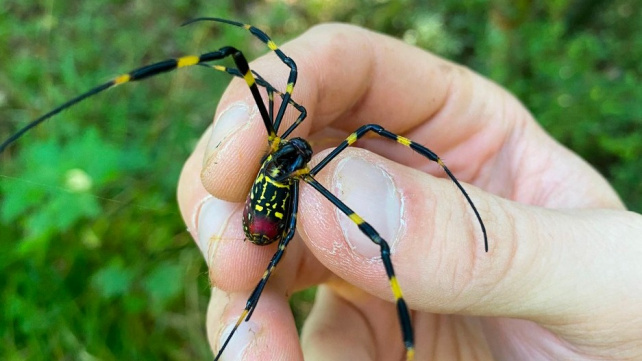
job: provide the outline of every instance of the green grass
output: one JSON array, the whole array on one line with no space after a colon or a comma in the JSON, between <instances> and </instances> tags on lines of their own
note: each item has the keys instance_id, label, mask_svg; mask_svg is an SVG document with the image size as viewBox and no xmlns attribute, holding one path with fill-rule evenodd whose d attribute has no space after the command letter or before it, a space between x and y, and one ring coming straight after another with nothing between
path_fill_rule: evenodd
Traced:
<instances>
[{"instance_id":1,"label":"green grass","mask_svg":"<svg viewBox=\"0 0 642 361\"><path fill-rule=\"evenodd\" d=\"M0 358L8 360L70 359L91 360L148 359L209 359L211 355L203 331L209 288L204 263L178 215L174 191L181 166L201 133L209 124L229 77L203 69L191 69L107 92L68 111L35 129L0 158ZM443 1L427 6L414 1L364 1L254 2L249 5L223 1L116 1L110 3L79 1L36 2L26 0L0 3L0 138L4 138L30 120L83 91L118 74L149 62L188 53L198 53L229 44L248 51L252 58L266 50L238 28L205 25L179 29L179 23L195 16L218 16L250 22L269 32L278 42L294 37L315 23L332 20L354 23L396 36L471 67L513 91L555 137L588 160L611 181L631 209L642 212L642 131L642 42L642 15L634 1L555 1L537 5L526 1ZM292 307L305 311L309 308L311 294L306 293ZM79 180L69 192L70 179Z\"/></svg>"}]
</instances>

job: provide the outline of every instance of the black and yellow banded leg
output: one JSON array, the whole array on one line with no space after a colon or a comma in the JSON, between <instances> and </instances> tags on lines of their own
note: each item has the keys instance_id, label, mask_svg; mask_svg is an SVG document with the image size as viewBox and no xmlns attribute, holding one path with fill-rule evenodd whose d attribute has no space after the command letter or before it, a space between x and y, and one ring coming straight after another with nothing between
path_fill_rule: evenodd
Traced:
<instances>
[{"instance_id":1,"label":"black and yellow banded leg","mask_svg":"<svg viewBox=\"0 0 642 361\"><path fill-rule=\"evenodd\" d=\"M274 93L278 91L266 81L262 80L264 79L257 73L258 72L252 71L254 75L257 80L257 84L261 85L260 81L263 81L263 83L268 85L270 86L265 86L266 92L267 90L268 100L268 108L270 121L274 124ZM293 102L291 99L291 103Z\"/></svg>"},{"instance_id":2,"label":"black and yellow banded leg","mask_svg":"<svg viewBox=\"0 0 642 361\"><path fill-rule=\"evenodd\" d=\"M287 138L293 130L297 128L301 122L303 122L307 116L307 112L306 108L300 105L291 98L289 100L289 104L293 106L299 113L298 117L292 125L284 132L279 136L282 138ZM281 92L277 89L272 86L266 81L257 73L253 71L259 85L266 84L270 86L265 88L268 89L268 97L270 105L271 111L273 108L273 93L278 94L282 100L285 98L285 94ZM272 92L269 91L272 90Z\"/></svg>"},{"instance_id":3,"label":"black and yellow banded leg","mask_svg":"<svg viewBox=\"0 0 642 361\"><path fill-rule=\"evenodd\" d=\"M251 70L255 78L257 85L266 89L268 93L268 110L270 119L273 123L274 95L272 94L278 94L283 100L285 94L278 90L263 78L255 70ZM289 102L300 114L296 120L279 138L287 138L290 133L307 117L307 109L290 98ZM214 69L237 77L244 78L244 76L236 69L227 67L220 65L199 64L205 67Z\"/></svg>"},{"instance_id":4,"label":"black and yellow banded leg","mask_svg":"<svg viewBox=\"0 0 642 361\"><path fill-rule=\"evenodd\" d=\"M32 128L64 110L90 97L113 87L127 83L137 81L185 67L202 64L221 59L231 56L251 91L265 124L269 136L272 138L276 137L276 132L274 126L269 120L268 113L263 102L254 77L251 72L246 58L240 51L232 47L227 46L215 51L206 53L199 55L190 55L172 59L168 59L141 67L124 74L120 75L105 83L95 87L84 93L66 102L40 117L29 123L14 134L0 145L0 153L4 151L6 147L15 141Z\"/></svg>"},{"instance_id":5,"label":"black and yellow banded leg","mask_svg":"<svg viewBox=\"0 0 642 361\"><path fill-rule=\"evenodd\" d=\"M406 361L414 360L414 338L411 320L408 308L403 297L402 291L396 278L390 255L390 249L388 244L371 225L366 222L350 208L314 179L311 174L302 175L302 179L313 187L351 219L366 236L374 243L379 245L381 256L395 301L402 332L403 341L406 352Z\"/></svg>"},{"instance_id":6,"label":"black and yellow banded leg","mask_svg":"<svg viewBox=\"0 0 642 361\"><path fill-rule=\"evenodd\" d=\"M292 201L293 203L286 233L283 238L279 241L278 248L268 265L261 279L247 300L245 308L237 320L233 328L222 345L213 361L218 361L222 355L225 349L242 322L249 320L255 310L261 295L271 275L283 256L286 248L295 235L297 218L299 194L299 180L294 178L292 185Z\"/></svg>"},{"instance_id":7,"label":"black and yellow banded leg","mask_svg":"<svg viewBox=\"0 0 642 361\"><path fill-rule=\"evenodd\" d=\"M342 151L362 137L368 132L373 132L381 136L395 141L409 148L432 161L436 162L441 167L462 193L474 212L482 231L484 242L485 251L488 252L488 244L486 228L476 207L463 187L441 159L431 150L409 139L391 132L376 124L367 124L359 128L351 134L336 148L315 166L309 173L315 175Z\"/></svg>"},{"instance_id":8,"label":"black and yellow banded leg","mask_svg":"<svg viewBox=\"0 0 642 361\"><path fill-rule=\"evenodd\" d=\"M197 22L204 21L211 21L223 23L239 27L245 29L261 41L268 46L268 48L276 54L282 62L290 68L290 72L283 100L276 117L274 120L274 129L278 132L279 127L295 86L297 78L297 67L295 62L281 51L276 43L265 33L259 29L251 25L230 20L212 17L202 17L193 19L184 23L183 26Z\"/></svg>"},{"instance_id":9,"label":"black and yellow banded leg","mask_svg":"<svg viewBox=\"0 0 642 361\"><path fill-rule=\"evenodd\" d=\"M278 92L275 87L266 81L255 71L251 70L257 84L263 87L267 90L268 98L268 117L271 123L274 125L274 120L273 116L274 110L274 92ZM200 64L203 66L209 68L235 76L241 78L245 79L245 75L235 68L231 68L221 65ZM295 103L298 107L302 107Z\"/></svg>"}]
</instances>

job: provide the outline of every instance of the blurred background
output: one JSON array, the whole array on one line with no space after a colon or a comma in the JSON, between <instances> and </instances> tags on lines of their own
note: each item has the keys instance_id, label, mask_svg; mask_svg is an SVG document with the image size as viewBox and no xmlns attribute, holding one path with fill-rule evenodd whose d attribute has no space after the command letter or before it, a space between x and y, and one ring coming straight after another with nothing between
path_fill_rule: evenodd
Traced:
<instances>
[{"instance_id":1,"label":"blurred background","mask_svg":"<svg viewBox=\"0 0 642 361\"><path fill-rule=\"evenodd\" d=\"M224 75L197 67L125 86L90 99L35 129L0 156L0 358L4 360L114 360L129 359L206 360L212 357L203 331L209 290L206 268L178 213L175 196L178 174L193 145L212 120L218 98L230 79ZM199 53L228 44L247 51L250 58L267 52L264 46L240 29L207 23L179 29L181 22L196 16L218 16L255 24L281 44L319 22L342 21L384 32L468 66L512 91L558 140L584 157L609 179L632 211L642 212L642 36L642 9L634 0L462 1L313 0L231 1L143 0L102 2L60 0L56 1L6 0L0 3L0 139L4 139L24 124L74 96L121 73L150 62L190 53ZM312 290L298 295L293 304L301 322L314 294Z\"/></svg>"}]
</instances>

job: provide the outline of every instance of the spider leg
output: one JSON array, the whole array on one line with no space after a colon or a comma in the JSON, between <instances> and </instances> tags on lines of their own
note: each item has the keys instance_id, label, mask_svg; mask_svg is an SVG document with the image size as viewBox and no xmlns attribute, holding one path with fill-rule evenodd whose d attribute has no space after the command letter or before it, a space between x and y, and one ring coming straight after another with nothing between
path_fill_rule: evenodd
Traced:
<instances>
[{"instance_id":1,"label":"spider leg","mask_svg":"<svg viewBox=\"0 0 642 361\"><path fill-rule=\"evenodd\" d=\"M309 184L352 220L358 227L371 241L379 246L382 259L396 303L398 315L401 327L404 345L406 350L406 360L410 361L414 359L414 339L411 320L408 308L402 294L402 290L398 283L394 270L390 256L390 249L388 244L371 225L366 222L351 209L317 181L310 174L302 175L302 179Z\"/></svg>"},{"instance_id":2,"label":"spider leg","mask_svg":"<svg viewBox=\"0 0 642 361\"><path fill-rule=\"evenodd\" d=\"M283 138L287 138L292 131L298 127L301 122L307 117L307 112L306 108L300 105L290 98L288 103L293 106L300 114L296 121L279 137ZM283 100L286 95L270 85L270 88L265 87L268 89L268 96L273 108L273 97L269 90L272 89L273 93L278 94ZM257 79L257 83L262 86L261 82L269 85L257 72L253 71L253 72Z\"/></svg>"},{"instance_id":3,"label":"spider leg","mask_svg":"<svg viewBox=\"0 0 642 361\"><path fill-rule=\"evenodd\" d=\"M484 242L485 251L488 252L488 242L486 228L476 207L468 194L463 187L437 154L425 147L404 137L391 132L376 124L367 124L359 128L351 134L336 148L315 166L310 172L311 175L315 175L342 151L346 148L354 143L368 132L373 132L381 136L395 141L411 149L432 161L437 162L462 193L474 212L482 231Z\"/></svg>"},{"instance_id":4,"label":"spider leg","mask_svg":"<svg viewBox=\"0 0 642 361\"><path fill-rule=\"evenodd\" d=\"M210 17L202 17L190 20L184 23L183 26L197 22L204 21L210 21L224 23L245 29L265 44L277 55L282 62L290 68L290 73L289 75L285 93L283 97L283 101L280 106L276 117L274 121L274 129L278 132L279 127L287 106L288 105L297 80L297 67L295 62L281 51L276 43L265 33L261 30L251 25L225 19Z\"/></svg>"},{"instance_id":5,"label":"spider leg","mask_svg":"<svg viewBox=\"0 0 642 361\"><path fill-rule=\"evenodd\" d=\"M113 87L130 82L141 80L181 68L210 62L231 56L250 89L254 99L259 109L268 133L270 141L276 137L276 133L275 128L271 121L260 94L254 77L249 68L248 62L242 52L232 47L227 46L219 49L219 50L198 55L189 55L173 59L169 59L140 67L129 72L118 76L107 82L97 86L82 94L68 101L29 123L3 142L0 146L0 154L10 145L31 129L55 115L90 97Z\"/></svg>"},{"instance_id":6,"label":"spider leg","mask_svg":"<svg viewBox=\"0 0 642 361\"><path fill-rule=\"evenodd\" d=\"M279 242L277 251L273 256L261 279L247 300L245 308L237 320L233 328L216 355L213 361L218 361L233 336L242 322L249 320L257 306L260 297L272 273L282 258L285 250L287 246L295 234L299 194L299 179L293 179L292 188L292 207L286 234Z\"/></svg>"},{"instance_id":7,"label":"spider leg","mask_svg":"<svg viewBox=\"0 0 642 361\"><path fill-rule=\"evenodd\" d=\"M278 90L263 78L256 71L252 70L257 84L267 90L269 105L268 103L269 118L273 123L274 98L273 94L277 93L283 100L285 96L285 94ZM289 102L300 114L297 119L280 137L285 139L307 116L307 109L290 98ZM239 69L231 68L219 65L199 64L205 67L230 74L237 77L244 78Z\"/></svg>"}]
</instances>

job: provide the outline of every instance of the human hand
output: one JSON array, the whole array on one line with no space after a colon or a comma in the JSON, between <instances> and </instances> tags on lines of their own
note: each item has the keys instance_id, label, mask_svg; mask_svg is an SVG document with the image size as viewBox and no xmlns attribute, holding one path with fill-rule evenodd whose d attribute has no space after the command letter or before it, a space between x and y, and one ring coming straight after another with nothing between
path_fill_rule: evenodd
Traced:
<instances>
[{"instance_id":1,"label":"human hand","mask_svg":"<svg viewBox=\"0 0 642 361\"><path fill-rule=\"evenodd\" d=\"M281 47L297 63L300 77L292 97L308 109L308 118L293 135L309 138L318 149L335 145L362 124L375 123L435 150L464 185L479 210L488 231L490 251L485 254L480 229L464 198L449 180L435 177L444 174L426 159L387 139L362 139L356 148L349 148L317 175L318 179L370 223L392 244L395 269L413 318L417 359L590 360L642 360L642 216L627 211L608 183L585 162L546 134L517 100L501 88L466 69L388 37L347 25L322 25ZM302 183L297 235L269 283L252 317L234 337L223 357L257 360L359 360L402 360L404 353L392 295L376 248L350 221L318 193ZM213 287L207 325L210 343L218 349L224 330L235 322L277 246L259 247L244 241L241 223L242 206L266 148L266 133L244 81L234 80L220 102L213 133L208 131L183 169L178 191L181 212L208 263ZM315 304L299 339L286 298L293 291L321 283ZM272 53L253 62L251 67L282 90L287 70ZM284 122L291 125L297 114L290 112Z\"/></svg>"}]
</instances>

